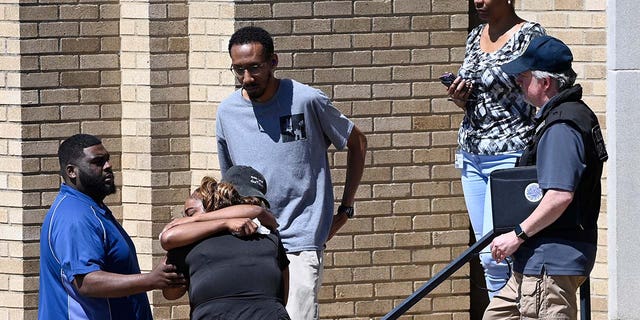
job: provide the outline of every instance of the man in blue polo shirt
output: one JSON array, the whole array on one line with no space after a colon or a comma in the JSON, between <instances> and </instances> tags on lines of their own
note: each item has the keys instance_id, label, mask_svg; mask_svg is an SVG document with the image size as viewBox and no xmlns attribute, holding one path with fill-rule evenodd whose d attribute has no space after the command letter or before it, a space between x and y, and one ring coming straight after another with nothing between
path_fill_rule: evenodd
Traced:
<instances>
[{"instance_id":1,"label":"man in blue polo shirt","mask_svg":"<svg viewBox=\"0 0 640 320\"><path fill-rule=\"evenodd\" d=\"M162 262L150 273L141 275L133 242L103 201L106 196L115 192L114 176L109 159L109 154L97 137L85 134L77 134L65 140L59 147L60 174L64 180L59 193L45 217L41 230L40 249L41 256L40 263L39 319L129 319L134 320L153 319L145 291L171 286L184 286L185 278L175 272L175 267Z\"/></svg>"},{"instance_id":2,"label":"man in blue polo shirt","mask_svg":"<svg viewBox=\"0 0 640 320\"><path fill-rule=\"evenodd\" d=\"M500 66L505 73L517 76L517 81L529 103L540 109L535 118L536 125L534 138L521 157L519 165L536 165L539 186L544 192L544 196L535 210L511 232L498 236L491 244L492 257L498 262L513 254L514 272L504 288L492 299L484 315L483 320L504 319L577 319L576 292L594 267L597 244L597 223L600 207L603 162L607 160L607 154L597 117L582 100L582 87L574 84L576 75L571 66L573 57L569 48L561 41L552 37L545 36L533 39L523 54L511 62Z\"/></svg>"}]
</instances>

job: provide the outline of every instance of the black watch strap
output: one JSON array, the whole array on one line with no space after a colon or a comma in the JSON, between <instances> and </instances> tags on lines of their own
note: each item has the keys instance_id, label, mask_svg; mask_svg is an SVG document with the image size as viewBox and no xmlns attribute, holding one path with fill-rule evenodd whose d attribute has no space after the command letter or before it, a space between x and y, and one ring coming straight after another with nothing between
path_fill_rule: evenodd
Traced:
<instances>
[{"instance_id":1,"label":"black watch strap","mask_svg":"<svg viewBox=\"0 0 640 320\"><path fill-rule=\"evenodd\" d=\"M338 208L338 213L340 212L344 212L348 218L353 218L354 214L354 207L350 206L348 206L340 205Z\"/></svg>"},{"instance_id":2,"label":"black watch strap","mask_svg":"<svg viewBox=\"0 0 640 320\"><path fill-rule=\"evenodd\" d=\"M520 225L516 225L514 231L519 238L526 241L527 240L529 239L528 235L523 231Z\"/></svg>"}]
</instances>

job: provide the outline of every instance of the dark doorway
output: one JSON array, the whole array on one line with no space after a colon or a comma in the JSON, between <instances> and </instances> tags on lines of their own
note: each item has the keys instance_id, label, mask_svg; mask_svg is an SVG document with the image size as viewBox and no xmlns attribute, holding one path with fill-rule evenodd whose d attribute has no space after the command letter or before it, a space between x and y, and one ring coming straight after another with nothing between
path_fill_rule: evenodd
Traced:
<instances>
[{"instance_id":1,"label":"dark doorway","mask_svg":"<svg viewBox=\"0 0 640 320\"><path fill-rule=\"evenodd\" d=\"M482 288L485 287L484 271L477 256L469 261L470 267L470 320L481 320L484 312L489 302L487 291ZM474 239L475 239L472 229L469 229L470 239L469 247L475 243Z\"/></svg>"}]
</instances>

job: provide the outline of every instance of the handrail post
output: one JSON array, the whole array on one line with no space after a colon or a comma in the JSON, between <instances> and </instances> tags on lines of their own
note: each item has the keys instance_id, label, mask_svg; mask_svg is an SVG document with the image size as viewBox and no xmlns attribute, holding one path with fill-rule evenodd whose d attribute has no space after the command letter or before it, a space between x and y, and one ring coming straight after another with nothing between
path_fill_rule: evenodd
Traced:
<instances>
[{"instance_id":1,"label":"handrail post","mask_svg":"<svg viewBox=\"0 0 640 320\"><path fill-rule=\"evenodd\" d=\"M580 315L581 320L591 320L591 310L590 287L590 279L588 275L586 279L580 287Z\"/></svg>"}]
</instances>

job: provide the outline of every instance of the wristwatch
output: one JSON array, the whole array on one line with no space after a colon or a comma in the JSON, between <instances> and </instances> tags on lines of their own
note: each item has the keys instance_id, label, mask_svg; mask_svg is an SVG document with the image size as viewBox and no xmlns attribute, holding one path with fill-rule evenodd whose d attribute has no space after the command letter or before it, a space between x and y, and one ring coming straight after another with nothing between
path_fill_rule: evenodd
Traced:
<instances>
[{"instance_id":1,"label":"wristwatch","mask_svg":"<svg viewBox=\"0 0 640 320\"><path fill-rule=\"evenodd\" d=\"M344 212L349 219L354 217L354 207L350 206L348 206L340 205L338 208L338 213L340 212Z\"/></svg>"},{"instance_id":2,"label":"wristwatch","mask_svg":"<svg viewBox=\"0 0 640 320\"><path fill-rule=\"evenodd\" d=\"M516 233L517 237L525 241L529 239L528 235L523 231L520 225L516 225L514 232Z\"/></svg>"}]
</instances>

